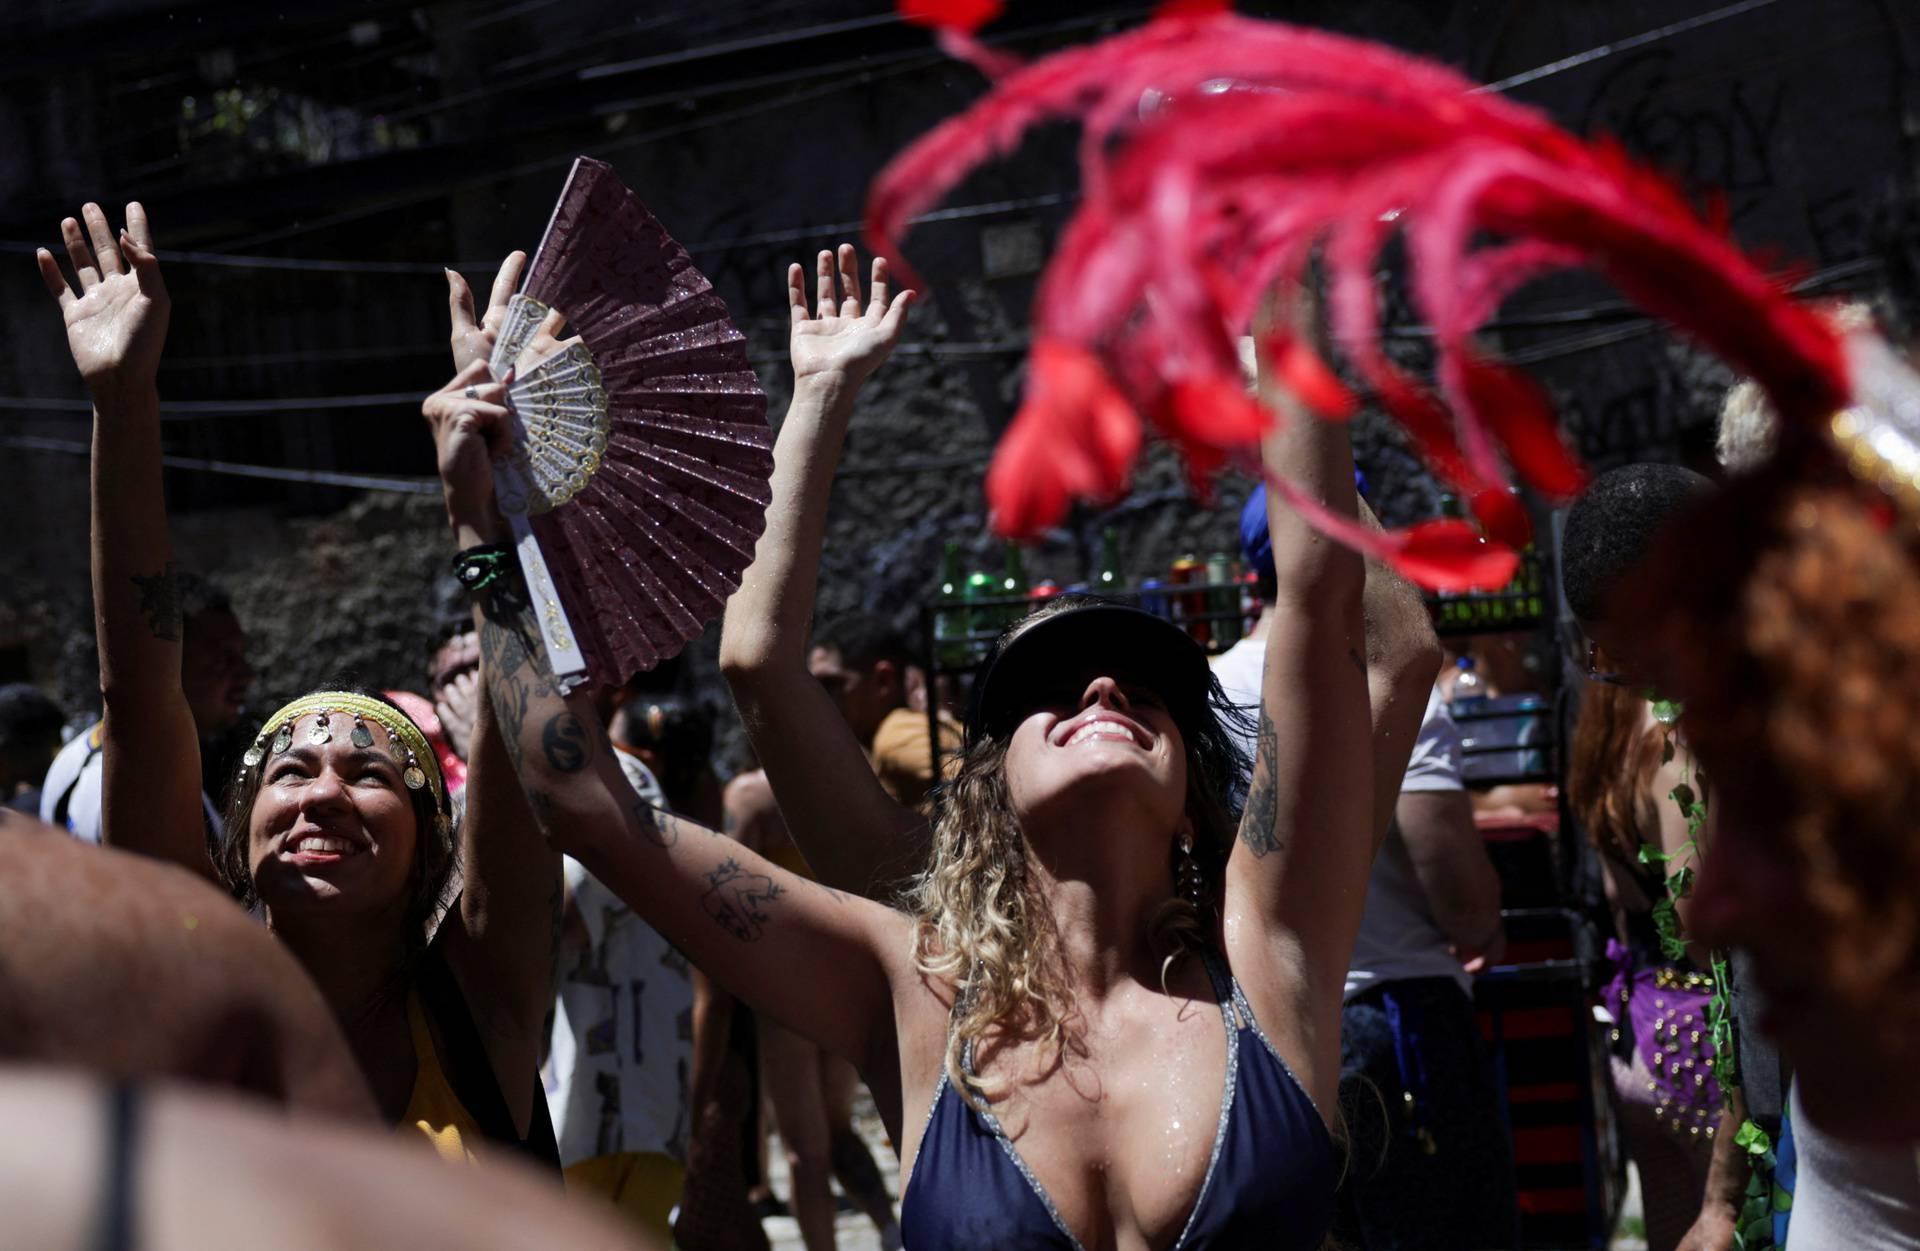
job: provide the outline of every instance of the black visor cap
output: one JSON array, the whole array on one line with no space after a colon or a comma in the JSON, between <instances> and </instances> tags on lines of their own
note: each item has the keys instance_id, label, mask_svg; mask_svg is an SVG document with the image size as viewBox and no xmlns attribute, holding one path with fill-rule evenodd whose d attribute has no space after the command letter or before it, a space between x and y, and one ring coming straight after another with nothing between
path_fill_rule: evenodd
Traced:
<instances>
[{"instance_id":1,"label":"black visor cap","mask_svg":"<svg viewBox=\"0 0 1920 1251\"><path fill-rule=\"evenodd\" d=\"M1191 724L1190 718L1205 715L1212 678L1204 649L1186 632L1165 619L1135 607L1092 597L1076 597L1076 606L1016 624L998 643L974 685L967 726L969 744L1008 732L1058 684L1080 672L1097 669L1118 681L1143 683L1162 697L1178 723Z\"/></svg>"}]
</instances>

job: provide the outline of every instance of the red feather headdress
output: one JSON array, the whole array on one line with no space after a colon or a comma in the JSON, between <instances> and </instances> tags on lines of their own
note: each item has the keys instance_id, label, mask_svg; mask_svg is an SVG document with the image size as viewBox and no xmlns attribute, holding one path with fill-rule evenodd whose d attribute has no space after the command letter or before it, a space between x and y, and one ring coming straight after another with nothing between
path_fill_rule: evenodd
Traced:
<instances>
[{"instance_id":1,"label":"red feather headdress","mask_svg":"<svg viewBox=\"0 0 1920 1251\"><path fill-rule=\"evenodd\" d=\"M1505 487L1508 467L1542 493L1561 499L1581 489L1585 471L1561 438L1544 391L1528 377L1483 355L1473 336L1515 289L1550 271L1593 268L1643 309L1683 330L1760 382L1786 420L1824 421L1848 399L1842 340L1814 310L1796 302L1666 180L1630 162L1614 144L1584 141L1448 69L1359 39L1173 5L1141 29L1013 68L958 27L942 31L945 44L997 76L990 93L898 155L872 185L866 215L871 246L897 260L905 227L981 162L1011 149L1034 123L1065 117L1081 121L1082 201L1063 233L1037 294L1027 396L1001 443L986 484L998 528L1019 537L1058 522L1072 497L1112 497L1125 488L1147 419L1180 448L1198 484L1227 463L1250 465L1275 416L1245 394L1236 342L1275 282L1300 278L1315 247L1323 249L1332 342L1443 479L1468 498L1499 549L1526 539ZM1314 523L1433 587L1489 586L1512 572L1513 555L1475 547L1466 524L1436 522L1381 536L1347 523L1274 483ZM1434 332L1437 396L1389 362L1379 343L1377 264L1395 232L1406 239L1412 299ZM1330 419L1350 415L1356 403L1298 322L1262 330L1261 351L1299 399ZM919 0L920 20L938 20L939 3Z\"/></svg>"}]
</instances>

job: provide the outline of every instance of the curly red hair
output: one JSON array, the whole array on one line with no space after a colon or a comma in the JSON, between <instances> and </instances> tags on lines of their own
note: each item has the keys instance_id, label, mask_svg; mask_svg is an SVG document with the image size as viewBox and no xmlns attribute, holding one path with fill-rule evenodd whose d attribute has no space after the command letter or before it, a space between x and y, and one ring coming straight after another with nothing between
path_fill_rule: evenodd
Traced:
<instances>
[{"instance_id":1,"label":"curly red hair","mask_svg":"<svg viewBox=\"0 0 1920 1251\"><path fill-rule=\"evenodd\" d=\"M1805 932L1820 951L1833 990L1857 1004L1883 1002L1889 1028L1920 1019L1920 547L1908 522L1891 523L1883 497L1824 466L1817 448L1794 446L1757 474L1737 480L1675 527L1630 594L1657 607L1652 628L1662 688L1684 697L1687 740L1710 770L1722 825L1742 839L1764 839L1794 867L1814 914Z\"/></svg>"}]
</instances>

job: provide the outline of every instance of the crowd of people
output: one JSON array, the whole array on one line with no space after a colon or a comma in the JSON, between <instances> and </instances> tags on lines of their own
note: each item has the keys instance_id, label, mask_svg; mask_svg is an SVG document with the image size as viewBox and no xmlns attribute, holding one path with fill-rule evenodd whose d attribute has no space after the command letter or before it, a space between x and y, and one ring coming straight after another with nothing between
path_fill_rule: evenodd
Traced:
<instances>
[{"instance_id":1,"label":"crowd of people","mask_svg":"<svg viewBox=\"0 0 1920 1251\"><path fill-rule=\"evenodd\" d=\"M714 769L715 713L673 664L616 688L570 689L554 676L495 494L492 460L512 436L506 389L486 364L525 257L508 258L484 310L450 273L452 379L423 403L472 608L425 665L426 694L329 685L261 717L236 760L202 755L251 709L247 630L217 586L174 566L162 494L157 374L171 310L146 214L132 203L119 230L91 203L38 262L94 406L91 555L103 717L61 746L61 712L30 686L0 689L7 836L0 839L0 1102L33 1136L8 1135L0 1181L32 1247L766 1246L760 1213L783 1200L808 1251L835 1245L835 1182L888 1247L1478 1248L1515 1246L1520 1216L1501 1084L1474 1013L1473 976L1502 960L1501 882L1479 833L1428 610L1413 587L1256 490L1240 522L1262 609L1255 629L1217 658L1165 618L1117 601L1063 594L1005 629L974 676L964 717L942 708L913 647L882 618L813 621L831 485L860 390L902 338L914 296L846 245L788 273L793 401L778 431L765 535L725 614L718 659L753 758L727 778ZM1566 801L1604 876L1616 1104L1656 1249L1920 1247L1920 837L1920 488L1859 477L1827 449L1786 432L1720 484L1671 466L1629 466L1600 477L1567 514L1559 566L1579 639ZM1333 514L1368 523L1345 424L1295 419L1264 440L1261 467ZM900 1166L895 1194L853 1114L862 1081ZM766 1121L787 1155L785 1200L767 1195ZM1295 400L1263 360L1260 398L1285 412Z\"/></svg>"}]
</instances>

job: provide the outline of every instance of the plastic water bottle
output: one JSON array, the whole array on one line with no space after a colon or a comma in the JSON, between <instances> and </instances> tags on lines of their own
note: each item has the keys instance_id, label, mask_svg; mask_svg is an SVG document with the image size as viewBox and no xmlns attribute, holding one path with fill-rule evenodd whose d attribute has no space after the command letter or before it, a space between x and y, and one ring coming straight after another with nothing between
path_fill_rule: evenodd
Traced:
<instances>
[{"instance_id":1,"label":"plastic water bottle","mask_svg":"<svg viewBox=\"0 0 1920 1251\"><path fill-rule=\"evenodd\" d=\"M1455 713L1463 713L1485 706L1489 698L1485 681L1477 672L1476 664L1472 656L1461 656L1456 662L1457 675L1452 688L1451 706Z\"/></svg>"}]
</instances>

